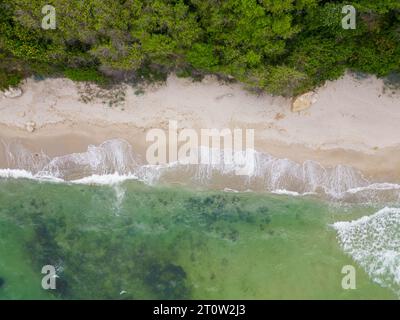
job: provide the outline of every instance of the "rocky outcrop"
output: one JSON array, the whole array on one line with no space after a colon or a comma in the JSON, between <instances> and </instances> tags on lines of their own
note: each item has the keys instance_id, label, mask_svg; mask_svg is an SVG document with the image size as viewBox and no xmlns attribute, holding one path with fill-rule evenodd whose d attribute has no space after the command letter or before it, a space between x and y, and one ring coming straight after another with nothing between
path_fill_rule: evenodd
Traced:
<instances>
[{"instance_id":1,"label":"rocky outcrop","mask_svg":"<svg viewBox=\"0 0 400 320\"><path fill-rule=\"evenodd\" d=\"M26 130L31 133L35 131L36 127L36 123L34 121L30 121L26 123L25 126Z\"/></svg>"},{"instance_id":2,"label":"rocky outcrop","mask_svg":"<svg viewBox=\"0 0 400 320\"><path fill-rule=\"evenodd\" d=\"M292 112L299 112L307 109L311 107L311 105L315 103L317 100L317 94L313 92L308 92L302 95L301 95L294 99L292 106Z\"/></svg>"},{"instance_id":3,"label":"rocky outcrop","mask_svg":"<svg viewBox=\"0 0 400 320\"><path fill-rule=\"evenodd\" d=\"M9 98L16 98L21 96L23 92L22 91L21 89L17 87L13 87L8 89L3 92L4 97Z\"/></svg>"}]
</instances>

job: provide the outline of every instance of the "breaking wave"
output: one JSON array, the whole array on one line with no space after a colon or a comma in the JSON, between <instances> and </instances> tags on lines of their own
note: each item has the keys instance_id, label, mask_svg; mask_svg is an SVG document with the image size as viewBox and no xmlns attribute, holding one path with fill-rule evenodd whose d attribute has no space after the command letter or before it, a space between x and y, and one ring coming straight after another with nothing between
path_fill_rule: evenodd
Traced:
<instances>
[{"instance_id":1,"label":"breaking wave","mask_svg":"<svg viewBox=\"0 0 400 320\"><path fill-rule=\"evenodd\" d=\"M349 254L369 275L374 281L384 287L390 288L400 297L400 208L389 208L387 207L370 216L365 216L357 220L349 222L336 222L333 226L337 231L339 240L345 252Z\"/></svg>"},{"instance_id":2,"label":"breaking wave","mask_svg":"<svg viewBox=\"0 0 400 320\"><path fill-rule=\"evenodd\" d=\"M86 151L81 153L75 153L51 158L43 152L34 153L17 143L3 144L9 169L0 169L0 177L7 178L22 178L48 181L86 184L115 185L127 180L139 180L149 184L165 182L194 183L192 184L232 189L242 191L251 189L298 196L312 194L322 195L334 199L338 199L346 201L363 202L378 201L395 202L400 200L400 185L385 183L374 183L369 181L358 171L348 166L340 165L329 168L324 167L314 161L306 161L302 163L297 163L288 159L279 159L268 154L251 150L254 161L254 167L250 174L241 176L236 174L241 167L231 163L225 164L223 151L219 153L219 160L211 164L185 164L179 161L162 165L150 165L143 162L127 141L120 139L114 139L106 141L98 146L90 145ZM202 148L199 153L211 152Z\"/></svg>"}]
</instances>

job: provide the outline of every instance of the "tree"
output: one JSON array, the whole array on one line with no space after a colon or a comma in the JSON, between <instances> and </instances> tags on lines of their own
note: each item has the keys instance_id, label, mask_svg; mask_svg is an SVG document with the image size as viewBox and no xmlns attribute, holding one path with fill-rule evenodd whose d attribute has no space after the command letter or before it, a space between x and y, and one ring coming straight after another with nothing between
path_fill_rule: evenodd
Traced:
<instances>
[{"instance_id":1,"label":"tree","mask_svg":"<svg viewBox=\"0 0 400 320\"><path fill-rule=\"evenodd\" d=\"M57 30L41 30L42 8L48 1L14 0L0 0L0 53L2 57L0 69L5 75L0 78L0 86L5 87L32 73L66 75L75 79L93 79L97 81L105 81L102 73L108 76L126 75L135 80L145 76L150 79L158 79L173 71L194 75L210 73L233 77L253 87L269 90L275 94L296 94L342 75L347 68L385 76L400 69L400 4L398 0L377 1L373 0L356 0L352 2L357 9L357 29L345 31L341 26L343 1L297 0L88 0L53 0L52 5L56 8ZM117 78L124 80L125 76Z\"/></svg>"}]
</instances>

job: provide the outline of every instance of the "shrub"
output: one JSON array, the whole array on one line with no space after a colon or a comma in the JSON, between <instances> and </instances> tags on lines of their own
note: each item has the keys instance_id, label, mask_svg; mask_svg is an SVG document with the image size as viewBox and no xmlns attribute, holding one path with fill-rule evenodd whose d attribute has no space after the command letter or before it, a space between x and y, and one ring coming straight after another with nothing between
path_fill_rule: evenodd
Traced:
<instances>
[{"instance_id":1,"label":"shrub","mask_svg":"<svg viewBox=\"0 0 400 320\"><path fill-rule=\"evenodd\" d=\"M107 78L98 71L95 69L66 69L64 72L65 77L66 77L74 81L82 81L93 82L99 84L103 84L107 83Z\"/></svg>"}]
</instances>

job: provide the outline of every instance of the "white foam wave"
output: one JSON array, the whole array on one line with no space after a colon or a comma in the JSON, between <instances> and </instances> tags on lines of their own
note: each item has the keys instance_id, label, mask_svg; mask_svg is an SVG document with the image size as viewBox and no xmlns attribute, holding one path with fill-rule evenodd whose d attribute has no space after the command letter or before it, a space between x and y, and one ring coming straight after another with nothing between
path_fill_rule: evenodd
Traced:
<instances>
[{"instance_id":1,"label":"white foam wave","mask_svg":"<svg viewBox=\"0 0 400 320\"><path fill-rule=\"evenodd\" d=\"M387 207L370 216L365 216L357 220L348 222L336 222L333 226L337 231L339 241L345 252L352 256L353 259L363 267L373 280L382 286L390 288L400 296L400 209Z\"/></svg>"},{"instance_id":2,"label":"white foam wave","mask_svg":"<svg viewBox=\"0 0 400 320\"><path fill-rule=\"evenodd\" d=\"M300 193L293 191L291 191L283 189L276 189L278 190L273 190L271 193L282 195L298 196L302 195Z\"/></svg>"},{"instance_id":3,"label":"white foam wave","mask_svg":"<svg viewBox=\"0 0 400 320\"><path fill-rule=\"evenodd\" d=\"M224 187L223 192L230 193L240 193L240 191L235 189L229 188L225 188Z\"/></svg>"},{"instance_id":4,"label":"white foam wave","mask_svg":"<svg viewBox=\"0 0 400 320\"><path fill-rule=\"evenodd\" d=\"M14 178L16 179L21 178L30 179L34 179L34 177L32 173L25 170L17 169L0 169L0 177L5 178Z\"/></svg>"},{"instance_id":5,"label":"white foam wave","mask_svg":"<svg viewBox=\"0 0 400 320\"><path fill-rule=\"evenodd\" d=\"M365 191L369 191L392 190L400 190L400 184L386 183L373 183L373 184L363 187L361 187L353 188L346 191L349 193L354 194Z\"/></svg>"},{"instance_id":6,"label":"white foam wave","mask_svg":"<svg viewBox=\"0 0 400 320\"><path fill-rule=\"evenodd\" d=\"M232 182L225 187L230 188L263 190L276 193L293 195L322 194L334 199L343 199L356 198L360 201L367 201L371 199L381 198L382 193L389 194L391 200L400 200L400 186L395 184L376 184L370 182L358 171L350 167L342 165L326 168L314 161L306 161L302 163L297 163L288 159L277 158L265 153L249 150L234 153L202 147L198 151L200 158L212 158L212 161L194 165L180 161L164 164L152 165L141 162L127 141L120 139L111 139L97 146L90 145L86 152L69 154L51 158L42 152L34 154L16 142L4 144L6 157L11 169L1 169L0 177L13 178L22 178L42 180L63 181L84 184L114 185L129 180L140 180L148 184L155 184L172 176L176 178L177 176L200 185L208 185L222 177ZM248 167L248 175L237 175L244 167L246 160L252 161L252 165ZM227 154L233 159L241 159L242 161L225 161Z\"/></svg>"},{"instance_id":7,"label":"white foam wave","mask_svg":"<svg viewBox=\"0 0 400 320\"><path fill-rule=\"evenodd\" d=\"M128 180L139 180L137 176L133 174L130 174L122 175L118 173L113 173L115 174L97 175L93 175L80 179L69 181L74 184L96 185L116 185Z\"/></svg>"},{"instance_id":8,"label":"white foam wave","mask_svg":"<svg viewBox=\"0 0 400 320\"><path fill-rule=\"evenodd\" d=\"M0 169L0 178L13 179L25 179L41 181L62 182L64 182L64 180L53 176L50 176L42 174L33 174L33 173L26 170L18 169Z\"/></svg>"}]
</instances>

